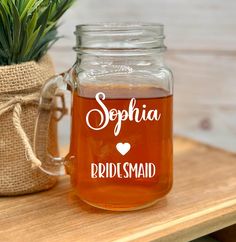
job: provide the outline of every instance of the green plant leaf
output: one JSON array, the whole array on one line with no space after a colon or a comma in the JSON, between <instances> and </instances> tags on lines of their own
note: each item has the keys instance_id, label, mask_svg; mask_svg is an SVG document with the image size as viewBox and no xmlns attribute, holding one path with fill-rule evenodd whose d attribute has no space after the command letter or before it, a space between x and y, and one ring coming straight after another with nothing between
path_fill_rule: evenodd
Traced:
<instances>
[{"instance_id":1,"label":"green plant leaf","mask_svg":"<svg viewBox=\"0 0 236 242\"><path fill-rule=\"evenodd\" d=\"M20 16L18 11L14 3L12 3L12 16L14 25L12 26L13 28L13 48L12 59L13 63L15 63L18 52L19 47L18 44L20 40L21 26Z\"/></svg>"},{"instance_id":2,"label":"green plant leaf","mask_svg":"<svg viewBox=\"0 0 236 242\"><path fill-rule=\"evenodd\" d=\"M11 30L10 28L11 24L10 26L10 21L8 19L6 6L5 5L3 6L1 2L0 4L0 13L2 20L2 22L4 26L6 35L7 35L8 42L11 47L12 43Z\"/></svg>"},{"instance_id":3,"label":"green plant leaf","mask_svg":"<svg viewBox=\"0 0 236 242\"><path fill-rule=\"evenodd\" d=\"M27 15L27 11L28 13L29 11L33 6L35 4L35 0L28 0L28 2L24 8L23 12L21 14L20 18L21 20Z\"/></svg>"},{"instance_id":4,"label":"green plant leaf","mask_svg":"<svg viewBox=\"0 0 236 242\"><path fill-rule=\"evenodd\" d=\"M6 37L4 33L5 32L3 28L3 25L0 25L0 36L1 34L0 42L2 46L2 50L4 50L7 54L8 52L8 57L10 54L10 52L8 44Z\"/></svg>"},{"instance_id":5,"label":"green plant leaf","mask_svg":"<svg viewBox=\"0 0 236 242\"><path fill-rule=\"evenodd\" d=\"M0 0L0 65L5 65L23 62L33 60L39 60L59 38L57 35L58 21L65 12L72 4L75 0Z\"/></svg>"},{"instance_id":6,"label":"green plant leaf","mask_svg":"<svg viewBox=\"0 0 236 242\"><path fill-rule=\"evenodd\" d=\"M29 15L30 15L36 11L40 6L41 5L42 5L45 0L39 0L35 2L33 6L30 10L28 14Z\"/></svg>"}]
</instances>

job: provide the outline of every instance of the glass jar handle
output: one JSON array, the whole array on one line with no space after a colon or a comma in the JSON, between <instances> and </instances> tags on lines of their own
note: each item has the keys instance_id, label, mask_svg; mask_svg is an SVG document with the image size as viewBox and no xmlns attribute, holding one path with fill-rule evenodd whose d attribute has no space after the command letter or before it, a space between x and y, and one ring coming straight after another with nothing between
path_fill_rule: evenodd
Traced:
<instances>
[{"instance_id":1,"label":"glass jar handle","mask_svg":"<svg viewBox=\"0 0 236 242\"><path fill-rule=\"evenodd\" d=\"M53 108L54 104L55 97L57 96L58 92L61 97L61 91L72 90L73 86L69 79L69 72L67 72L53 77L46 82L43 87L41 91L39 103L39 109L38 116L36 122L34 138L34 152L41 162L41 166L38 167L44 172L50 175L58 176L59 175L65 175L69 169L66 169L66 162L65 157L57 157L49 153L47 145L47 140L48 140L45 136L45 128L48 132L51 121L53 117L53 112L55 109Z\"/></svg>"}]
</instances>

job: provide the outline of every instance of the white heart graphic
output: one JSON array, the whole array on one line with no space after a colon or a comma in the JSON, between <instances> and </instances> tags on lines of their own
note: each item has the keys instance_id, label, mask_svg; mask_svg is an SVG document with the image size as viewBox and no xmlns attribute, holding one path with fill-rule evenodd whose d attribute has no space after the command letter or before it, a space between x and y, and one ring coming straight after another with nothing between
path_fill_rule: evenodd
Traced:
<instances>
[{"instance_id":1,"label":"white heart graphic","mask_svg":"<svg viewBox=\"0 0 236 242\"><path fill-rule=\"evenodd\" d=\"M128 143L118 143L116 146L116 148L120 154L124 156L125 155L128 153L131 148L131 145Z\"/></svg>"}]
</instances>

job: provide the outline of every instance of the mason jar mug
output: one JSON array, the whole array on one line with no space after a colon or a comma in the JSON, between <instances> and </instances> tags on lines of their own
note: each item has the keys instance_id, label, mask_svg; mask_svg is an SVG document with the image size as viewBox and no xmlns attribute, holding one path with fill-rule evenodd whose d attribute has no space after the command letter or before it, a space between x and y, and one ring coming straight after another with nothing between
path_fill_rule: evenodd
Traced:
<instances>
[{"instance_id":1,"label":"mason jar mug","mask_svg":"<svg viewBox=\"0 0 236 242\"><path fill-rule=\"evenodd\" d=\"M168 193L172 187L173 159L172 115L173 99L173 80L171 72L164 63L163 53L166 49L164 42L163 25L157 24L113 24L84 25L78 25L75 31L77 43L75 49L77 56L76 62L70 70L47 81L43 87L40 100L38 120L35 135L35 151L37 155L37 143L44 138L40 134L40 125L43 121L43 114L53 101L56 93L62 90L70 90L72 95L70 148L67 157L55 157L50 153L42 163L41 169L48 174L54 175L69 174L71 178L71 184L76 195L85 202L93 206L104 209L125 211L143 208L153 204Z\"/></svg>"}]
</instances>

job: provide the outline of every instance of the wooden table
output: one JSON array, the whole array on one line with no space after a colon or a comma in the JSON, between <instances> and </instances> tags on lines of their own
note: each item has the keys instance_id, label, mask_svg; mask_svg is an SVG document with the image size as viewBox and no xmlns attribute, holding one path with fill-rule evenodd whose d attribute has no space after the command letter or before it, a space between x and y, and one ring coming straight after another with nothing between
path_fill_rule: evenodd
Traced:
<instances>
[{"instance_id":1,"label":"wooden table","mask_svg":"<svg viewBox=\"0 0 236 242\"><path fill-rule=\"evenodd\" d=\"M143 210L132 212L109 212L90 207L82 202L73 195L70 188L68 177L62 178L57 186L52 190L32 195L0 199L0 241L28 242L60 241L64 242L83 241L87 242L94 241L100 242L105 241L148 241L152 240L174 242L191 240L226 227L236 223L236 156L232 154L191 141L181 138L175 138L175 177L173 191L165 198L160 200L156 205Z\"/></svg>"}]
</instances>

